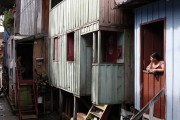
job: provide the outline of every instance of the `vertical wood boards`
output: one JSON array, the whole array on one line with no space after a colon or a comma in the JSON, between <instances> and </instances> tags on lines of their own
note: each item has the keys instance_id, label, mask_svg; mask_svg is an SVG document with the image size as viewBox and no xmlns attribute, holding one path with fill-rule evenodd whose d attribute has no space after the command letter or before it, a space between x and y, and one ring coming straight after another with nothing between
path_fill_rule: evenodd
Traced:
<instances>
[{"instance_id":1,"label":"vertical wood boards","mask_svg":"<svg viewBox=\"0 0 180 120\"><path fill-rule=\"evenodd\" d=\"M143 107L164 87L165 83L164 85L165 78L164 80L164 75L152 74L147 73L143 73L143 77L142 98L143 99L142 103L142 107ZM164 119L165 117L165 103L164 105L165 99L165 95L164 95L155 103L154 110L154 116L159 118Z\"/></svg>"},{"instance_id":2,"label":"vertical wood boards","mask_svg":"<svg viewBox=\"0 0 180 120\"><path fill-rule=\"evenodd\" d=\"M23 35L33 35L35 30L35 22L38 22L36 21L35 20L35 0L25 0L27 1L21 0L21 9L19 14L17 15L20 15L20 24L21 22L20 27L20 34Z\"/></svg>"},{"instance_id":3,"label":"vertical wood boards","mask_svg":"<svg viewBox=\"0 0 180 120\"><path fill-rule=\"evenodd\" d=\"M76 28L84 25L90 23L99 19L98 12L97 12L99 9L99 0L66 0L62 2L55 7L50 10L50 21L52 22L49 22L50 35L51 37L68 31L71 31ZM79 4L76 4L77 3Z\"/></svg>"},{"instance_id":4,"label":"vertical wood boards","mask_svg":"<svg viewBox=\"0 0 180 120\"><path fill-rule=\"evenodd\" d=\"M140 46L139 48L140 37L139 30L140 24L145 22L145 19L149 22L163 18L165 18L165 46L165 51L166 71L166 84L165 82L166 90L166 106L165 104L166 110L166 119L169 120L176 119L180 119L179 110L178 106L180 102L179 100L180 90L179 88L180 82L179 83L180 75L175 71L177 71L180 65L179 60L180 60L179 56L180 50L180 44L179 39L180 39L178 34L180 30L179 31L180 22L179 24L180 13L179 15L180 10L178 6L180 5L180 2L177 0L171 0L167 1L163 0L159 0L159 1L151 3L142 7L136 9L135 12L135 55L136 53L135 60L135 105L139 110L140 102L140 98L139 94L140 86L139 81L140 76L139 71L140 63L139 59L140 53ZM142 14L144 9L147 9L147 14Z\"/></svg>"},{"instance_id":5,"label":"vertical wood boards","mask_svg":"<svg viewBox=\"0 0 180 120\"><path fill-rule=\"evenodd\" d=\"M174 26L173 31L174 29L173 37L174 38L170 39L174 41L173 45L174 44L172 49L174 56L173 54L174 59L173 62L174 66L173 75L174 79L173 77L174 82L172 87L173 89L173 119L180 119L180 114L178 114L180 111L179 107L180 105L180 98L179 100L180 96L180 83L179 78L180 80L180 75L177 71L179 70L180 62L179 63L180 59L180 55L179 57L180 51L180 35L179 37L180 29L180 1L176 0L174 0L173 7L174 11L173 9L173 25L174 23L173 28ZM167 57L166 59L168 59Z\"/></svg>"},{"instance_id":6,"label":"vertical wood boards","mask_svg":"<svg viewBox=\"0 0 180 120\"><path fill-rule=\"evenodd\" d=\"M111 65L113 64L103 64L97 65L99 64L94 64L92 70L92 88L92 102L96 104L118 104L124 101L124 65L117 64ZM119 74L120 73L122 74Z\"/></svg>"}]
</instances>

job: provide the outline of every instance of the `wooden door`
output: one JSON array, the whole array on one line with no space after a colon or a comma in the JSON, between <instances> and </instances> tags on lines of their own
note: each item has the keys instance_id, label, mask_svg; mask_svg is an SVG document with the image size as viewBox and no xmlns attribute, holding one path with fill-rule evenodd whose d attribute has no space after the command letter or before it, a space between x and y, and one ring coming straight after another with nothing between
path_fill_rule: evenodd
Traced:
<instances>
[{"instance_id":1,"label":"wooden door","mask_svg":"<svg viewBox=\"0 0 180 120\"><path fill-rule=\"evenodd\" d=\"M143 70L145 70L147 65L150 63L150 55L155 52L159 53L164 61L164 21L161 20L161 21L154 22L149 24L142 25L141 28L141 73L141 89L142 87L141 96L141 108L147 104L161 89L165 87L165 78L164 74L156 74L143 73ZM165 97L164 95L155 103L154 112L154 116L160 118L165 118Z\"/></svg>"},{"instance_id":2,"label":"wooden door","mask_svg":"<svg viewBox=\"0 0 180 120\"><path fill-rule=\"evenodd\" d=\"M142 95L141 99L142 98L141 102L142 106L141 104L142 107L146 105L163 87L164 89L165 83L164 75L162 74L153 74L145 72L143 74L143 84ZM154 110L154 116L160 118L164 119L165 117L165 97L164 95L155 103Z\"/></svg>"}]
</instances>

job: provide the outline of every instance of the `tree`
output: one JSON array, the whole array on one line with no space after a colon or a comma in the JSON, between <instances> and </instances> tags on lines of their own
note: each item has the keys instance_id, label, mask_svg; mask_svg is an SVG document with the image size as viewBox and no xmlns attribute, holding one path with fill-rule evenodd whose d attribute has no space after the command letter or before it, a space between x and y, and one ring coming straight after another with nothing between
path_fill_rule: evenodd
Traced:
<instances>
[{"instance_id":1,"label":"tree","mask_svg":"<svg viewBox=\"0 0 180 120\"><path fill-rule=\"evenodd\" d=\"M14 18L13 14L11 10L7 10L5 11L4 12L4 16L3 25L5 29L11 30L13 27L14 22Z\"/></svg>"}]
</instances>

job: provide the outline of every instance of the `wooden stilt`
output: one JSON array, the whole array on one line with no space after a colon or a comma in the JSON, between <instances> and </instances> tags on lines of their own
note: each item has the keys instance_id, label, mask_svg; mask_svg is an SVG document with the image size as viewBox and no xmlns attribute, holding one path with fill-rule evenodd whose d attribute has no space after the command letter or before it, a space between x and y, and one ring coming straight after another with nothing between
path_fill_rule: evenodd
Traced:
<instances>
[{"instance_id":1,"label":"wooden stilt","mask_svg":"<svg viewBox=\"0 0 180 120\"><path fill-rule=\"evenodd\" d=\"M53 99L53 88L51 88L51 110L52 112L54 108L53 107L54 102Z\"/></svg>"},{"instance_id":2,"label":"wooden stilt","mask_svg":"<svg viewBox=\"0 0 180 120\"><path fill-rule=\"evenodd\" d=\"M75 95L74 98L74 107L73 116L73 120L77 120L77 103Z\"/></svg>"},{"instance_id":3,"label":"wooden stilt","mask_svg":"<svg viewBox=\"0 0 180 120\"><path fill-rule=\"evenodd\" d=\"M59 110L60 116L60 120L62 120L62 116L63 108L63 97L62 90L59 90Z\"/></svg>"}]
</instances>

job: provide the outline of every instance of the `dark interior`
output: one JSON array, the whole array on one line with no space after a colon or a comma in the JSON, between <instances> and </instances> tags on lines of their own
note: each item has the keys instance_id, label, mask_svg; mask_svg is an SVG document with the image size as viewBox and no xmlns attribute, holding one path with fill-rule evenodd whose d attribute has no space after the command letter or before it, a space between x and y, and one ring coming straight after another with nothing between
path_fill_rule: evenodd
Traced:
<instances>
[{"instance_id":1,"label":"dark interior","mask_svg":"<svg viewBox=\"0 0 180 120\"><path fill-rule=\"evenodd\" d=\"M23 42L18 42L16 45L16 50L17 54L16 58L18 58L20 55L22 59L21 60L21 64L24 69L25 69L23 73L22 74L22 79L28 80L32 80L33 76L33 41L27 41Z\"/></svg>"},{"instance_id":2,"label":"dark interior","mask_svg":"<svg viewBox=\"0 0 180 120\"><path fill-rule=\"evenodd\" d=\"M143 68L141 69L145 69L146 67L150 62L150 55L155 52L159 53L162 58L163 61L164 57L164 53L163 55L164 47L164 21L160 21L156 22L144 25L141 26L141 54L142 52L141 57L143 59L142 62L143 66L142 66Z\"/></svg>"}]
</instances>

